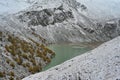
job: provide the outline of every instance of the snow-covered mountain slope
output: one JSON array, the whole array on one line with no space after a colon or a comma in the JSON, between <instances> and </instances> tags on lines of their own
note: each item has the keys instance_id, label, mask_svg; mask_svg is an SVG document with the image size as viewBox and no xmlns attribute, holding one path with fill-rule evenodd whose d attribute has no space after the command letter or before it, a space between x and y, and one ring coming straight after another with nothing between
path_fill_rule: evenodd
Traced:
<instances>
[{"instance_id":1,"label":"snow-covered mountain slope","mask_svg":"<svg viewBox=\"0 0 120 80\"><path fill-rule=\"evenodd\" d=\"M103 44L97 48L82 55L76 57L61 64L46 71L32 75L23 79L24 80L119 80L120 78L120 37L118 37L114 39Z\"/></svg>"},{"instance_id":2,"label":"snow-covered mountain slope","mask_svg":"<svg viewBox=\"0 0 120 80\"><path fill-rule=\"evenodd\" d=\"M119 30L120 31L119 21L120 19L118 14L120 14L118 10L117 10L117 14L113 12L115 12L116 12L116 8L115 11L113 11L112 15L111 15L110 11L113 10L114 6L117 2L114 1L110 1L110 2L107 0L106 2L108 1L109 4L105 4L108 5L104 8L101 6L99 5L101 4L104 5L104 1L101 1L98 0L98 2L94 0L92 1L87 0L86 2L82 1L70 0L42 0L37 2L31 6L29 8L17 13L18 14L14 14L16 18L20 21L20 23L25 25L27 29L28 28L34 28L38 34L39 34L43 37L50 42L54 43L63 42L82 42L101 41L105 41L115 37L119 35L120 34ZM101 13L106 13L106 15L100 14ZM96 5L98 5L98 9L96 9ZM107 12L105 12L104 9L107 10L109 11ZM95 6L89 4L93 4L94 2ZM101 16L96 16L96 14L100 15ZM90 9L93 9L93 12L91 12L92 10ZM112 17L115 15L117 17ZM119 5L115 5L118 6L119 9ZM98 4L99 2L101 3L99 4ZM98 11L99 9L99 13ZM119 3L119 0L118 2ZM112 2L114 3L111 3ZM101 18L103 19L100 19Z\"/></svg>"}]
</instances>

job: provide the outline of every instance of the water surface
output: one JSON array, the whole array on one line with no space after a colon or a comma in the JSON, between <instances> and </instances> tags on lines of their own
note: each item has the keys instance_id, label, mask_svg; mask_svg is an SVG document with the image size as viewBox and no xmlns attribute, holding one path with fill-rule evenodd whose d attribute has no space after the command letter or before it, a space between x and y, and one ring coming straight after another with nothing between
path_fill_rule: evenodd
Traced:
<instances>
[{"instance_id":1,"label":"water surface","mask_svg":"<svg viewBox=\"0 0 120 80\"><path fill-rule=\"evenodd\" d=\"M55 44L48 46L48 48L54 51L56 55L55 56L51 61L52 62L48 64L43 70L46 70L57 65L62 63L65 62L65 61L70 59L74 57L82 54L94 48L96 46L94 46L90 44Z\"/></svg>"}]
</instances>

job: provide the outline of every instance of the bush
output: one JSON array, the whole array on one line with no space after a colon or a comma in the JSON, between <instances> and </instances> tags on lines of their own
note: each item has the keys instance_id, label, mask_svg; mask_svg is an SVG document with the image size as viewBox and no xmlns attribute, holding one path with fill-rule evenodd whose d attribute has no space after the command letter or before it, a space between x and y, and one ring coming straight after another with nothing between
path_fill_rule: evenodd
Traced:
<instances>
[{"instance_id":1,"label":"bush","mask_svg":"<svg viewBox=\"0 0 120 80\"><path fill-rule=\"evenodd\" d=\"M21 65L23 61L22 60L19 56L16 61L18 65Z\"/></svg>"},{"instance_id":2,"label":"bush","mask_svg":"<svg viewBox=\"0 0 120 80\"><path fill-rule=\"evenodd\" d=\"M33 74L40 71L41 69L42 68L38 65L34 66L30 66L28 70L30 71L28 72L31 72Z\"/></svg>"},{"instance_id":3,"label":"bush","mask_svg":"<svg viewBox=\"0 0 120 80\"><path fill-rule=\"evenodd\" d=\"M0 32L0 37L2 37L2 32Z\"/></svg>"},{"instance_id":4,"label":"bush","mask_svg":"<svg viewBox=\"0 0 120 80\"><path fill-rule=\"evenodd\" d=\"M14 68L15 66L14 62L12 62L11 61L10 66Z\"/></svg>"},{"instance_id":5,"label":"bush","mask_svg":"<svg viewBox=\"0 0 120 80\"><path fill-rule=\"evenodd\" d=\"M36 63L35 59L31 58L30 61L33 65L36 65Z\"/></svg>"},{"instance_id":6,"label":"bush","mask_svg":"<svg viewBox=\"0 0 120 80\"><path fill-rule=\"evenodd\" d=\"M5 73L4 72L0 72L0 77L5 77Z\"/></svg>"},{"instance_id":7,"label":"bush","mask_svg":"<svg viewBox=\"0 0 120 80\"><path fill-rule=\"evenodd\" d=\"M7 45L5 45L5 49L9 52L11 51Z\"/></svg>"},{"instance_id":8,"label":"bush","mask_svg":"<svg viewBox=\"0 0 120 80\"><path fill-rule=\"evenodd\" d=\"M23 67L27 67L25 63L22 64Z\"/></svg>"},{"instance_id":9,"label":"bush","mask_svg":"<svg viewBox=\"0 0 120 80\"><path fill-rule=\"evenodd\" d=\"M29 68L30 67L30 63L23 63L23 65L22 63L23 67L28 67Z\"/></svg>"},{"instance_id":10,"label":"bush","mask_svg":"<svg viewBox=\"0 0 120 80\"><path fill-rule=\"evenodd\" d=\"M47 57L46 59L47 63L50 63L51 61L52 60Z\"/></svg>"},{"instance_id":11,"label":"bush","mask_svg":"<svg viewBox=\"0 0 120 80\"><path fill-rule=\"evenodd\" d=\"M10 61L9 58L8 60L7 58L6 61L9 65Z\"/></svg>"},{"instance_id":12,"label":"bush","mask_svg":"<svg viewBox=\"0 0 120 80\"><path fill-rule=\"evenodd\" d=\"M14 76L14 72L11 71L9 74L10 76Z\"/></svg>"},{"instance_id":13,"label":"bush","mask_svg":"<svg viewBox=\"0 0 120 80\"><path fill-rule=\"evenodd\" d=\"M9 80L14 80L14 78L12 77L10 77Z\"/></svg>"},{"instance_id":14,"label":"bush","mask_svg":"<svg viewBox=\"0 0 120 80\"><path fill-rule=\"evenodd\" d=\"M28 58L27 54L23 53L22 56L24 59L28 59Z\"/></svg>"}]
</instances>

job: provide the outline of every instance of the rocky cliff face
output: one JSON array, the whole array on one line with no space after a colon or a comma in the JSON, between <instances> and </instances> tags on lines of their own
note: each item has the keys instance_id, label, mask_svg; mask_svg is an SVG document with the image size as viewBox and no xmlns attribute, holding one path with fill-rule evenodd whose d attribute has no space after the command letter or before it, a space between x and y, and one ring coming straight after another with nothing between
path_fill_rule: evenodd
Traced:
<instances>
[{"instance_id":1,"label":"rocky cliff face","mask_svg":"<svg viewBox=\"0 0 120 80\"><path fill-rule=\"evenodd\" d=\"M76 57L63 63L64 64L61 64L46 71L32 75L23 79L24 80L119 80L120 78L120 52L119 54L120 50L120 37L118 37L110 41L103 44L97 48L82 55Z\"/></svg>"}]
</instances>

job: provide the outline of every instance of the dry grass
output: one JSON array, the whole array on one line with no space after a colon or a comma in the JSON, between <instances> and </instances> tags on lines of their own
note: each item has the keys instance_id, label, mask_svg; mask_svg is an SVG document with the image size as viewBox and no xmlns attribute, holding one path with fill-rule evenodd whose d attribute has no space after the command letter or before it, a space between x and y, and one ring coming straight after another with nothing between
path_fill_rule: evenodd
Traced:
<instances>
[{"instance_id":1,"label":"dry grass","mask_svg":"<svg viewBox=\"0 0 120 80\"><path fill-rule=\"evenodd\" d=\"M30 43L24 40L19 39L19 38L12 35L10 35L8 36L8 40L11 44L9 45L5 45L5 49L9 52L14 60L14 62L15 60L17 64L22 66L27 69L28 69L29 72L34 73L41 71L41 65L37 65L41 63L36 63L36 61L35 57L40 58L38 59L43 59L43 61L47 63L51 62L51 59L47 57L47 54L51 54L51 56L55 55L55 53L49 49L44 46L44 44L41 44L37 42L32 39L29 38L29 41L30 39L32 43ZM8 60L5 62L10 63L10 67L11 65L14 69L15 66L15 63L11 62L11 64ZM27 63L23 63L23 60L27 61L25 62Z\"/></svg>"}]
</instances>

